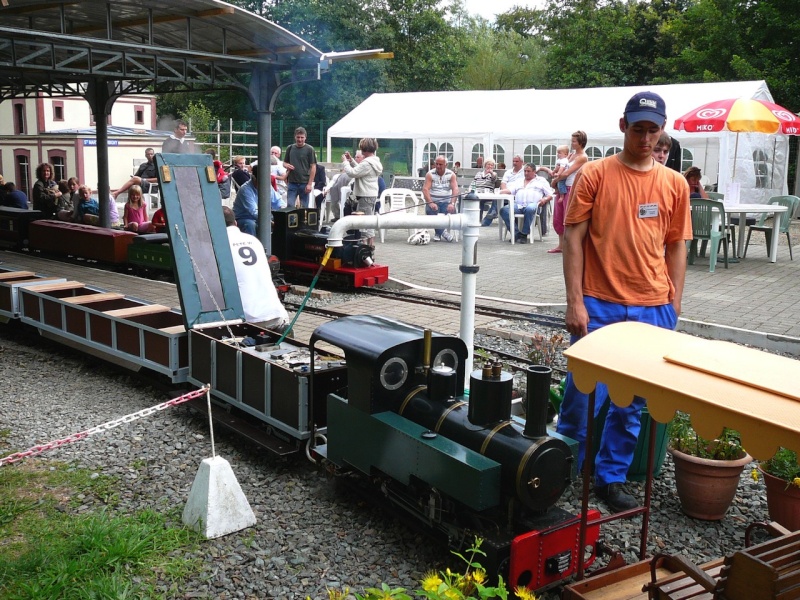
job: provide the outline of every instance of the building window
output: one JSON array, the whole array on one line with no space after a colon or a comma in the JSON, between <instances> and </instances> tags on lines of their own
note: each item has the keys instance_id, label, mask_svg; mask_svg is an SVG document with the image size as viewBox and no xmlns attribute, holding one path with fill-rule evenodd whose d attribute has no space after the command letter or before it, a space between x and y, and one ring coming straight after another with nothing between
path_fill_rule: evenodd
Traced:
<instances>
[{"instance_id":1,"label":"building window","mask_svg":"<svg viewBox=\"0 0 800 600\"><path fill-rule=\"evenodd\" d=\"M494 144L493 149L493 157L495 161L496 165L499 165L501 163L505 164L505 151L503 147L498 144Z\"/></svg>"},{"instance_id":2,"label":"building window","mask_svg":"<svg viewBox=\"0 0 800 600\"><path fill-rule=\"evenodd\" d=\"M608 157L615 155L621 152L621 148L617 147L609 147L606 151L605 156Z\"/></svg>"},{"instance_id":3,"label":"building window","mask_svg":"<svg viewBox=\"0 0 800 600\"><path fill-rule=\"evenodd\" d=\"M597 147L591 146L586 148L586 152L588 159L588 161L592 161L600 159L603 157L603 153L601 149Z\"/></svg>"},{"instance_id":4,"label":"building window","mask_svg":"<svg viewBox=\"0 0 800 600\"><path fill-rule=\"evenodd\" d=\"M27 133L25 105L24 101L16 101L13 103L14 123L14 131L16 135L22 135Z\"/></svg>"},{"instance_id":5,"label":"building window","mask_svg":"<svg viewBox=\"0 0 800 600\"><path fill-rule=\"evenodd\" d=\"M64 101L55 101L55 99L52 103L53 107L53 121L64 121Z\"/></svg>"},{"instance_id":6,"label":"building window","mask_svg":"<svg viewBox=\"0 0 800 600\"><path fill-rule=\"evenodd\" d=\"M439 148L439 154L445 157L447 161L448 165L452 166L454 162L454 149L452 145L448 143L442 143Z\"/></svg>"},{"instance_id":7,"label":"building window","mask_svg":"<svg viewBox=\"0 0 800 600\"><path fill-rule=\"evenodd\" d=\"M140 105L134 105L135 119L135 124L140 125L144 125L144 116L145 112L144 110L144 106Z\"/></svg>"},{"instance_id":8,"label":"building window","mask_svg":"<svg viewBox=\"0 0 800 600\"><path fill-rule=\"evenodd\" d=\"M15 150L16 174L16 185L17 189L22 190L29 198L31 194L31 183L30 160L29 151L23 150Z\"/></svg>"},{"instance_id":9,"label":"building window","mask_svg":"<svg viewBox=\"0 0 800 600\"><path fill-rule=\"evenodd\" d=\"M472 168L478 168L478 162L477 160L479 157L484 158L484 144L476 144L472 147L471 158L471 164Z\"/></svg>"},{"instance_id":10,"label":"building window","mask_svg":"<svg viewBox=\"0 0 800 600\"><path fill-rule=\"evenodd\" d=\"M66 157L64 151L50 151L48 154L48 160L53 166L54 170L53 177L55 181L63 180L68 178L66 166Z\"/></svg>"},{"instance_id":11,"label":"building window","mask_svg":"<svg viewBox=\"0 0 800 600\"><path fill-rule=\"evenodd\" d=\"M437 152L437 145L433 143L429 143L425 145L422 158L423 160L423 168L428 168L433 160L436 158Z\"/></svg>"},{"instance_id":12,"label":"building window","mask_svg":"<svg viewBox=\"0 0 800 600\"><path fill-rule=\"evenodd\" d=\"M692 151L684 147L682 150L681 166L680 168L681 172L685 172L687 169L693 165L694 160Z\"/></svg>"},{"instance_id":13,"label":"building window","mask_svg":"<svg viewBox=\"0 0 800 600\"><path fill-rule=\"evenodd\" d=\"M767 188L770 186L769 167L768 157L764 151L760 149L756 149L753 153L753 163L756 181L755 188Z\"/></svg>"},{"instance_id":14,"label":"building window","mask_svg":"<svg viewBox=\"0 0 800 600\"><path fill-rule=\"evenodd\" d=\"M529 145L525 147L523 154L523 159L525 163L534 164L540 166L541 154L538 146L533 145Z\"/></svg>"},{"instance_id":15,"label":"building window","mask_svg":"<svg viewBox=\"0 0 800 600\"><path fill-rule=\"evenodd\" d=\"M542 154L542 161L541 165L537 164L537 166L546 166L552 169L555 165L555 162L557 158L557 146L552 144L551 144L544 147Z\"/></svg>"}]
</instances>

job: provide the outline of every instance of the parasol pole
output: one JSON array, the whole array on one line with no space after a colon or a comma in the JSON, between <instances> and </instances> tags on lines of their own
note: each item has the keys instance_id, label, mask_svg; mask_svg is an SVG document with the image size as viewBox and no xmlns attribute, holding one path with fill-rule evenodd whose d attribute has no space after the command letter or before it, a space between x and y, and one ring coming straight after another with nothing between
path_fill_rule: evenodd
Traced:
<instances>
[{"instance_id":1,"label":"parasol pole","mask_svg":"<svg viewBox=\"0 0 800 600\"><path fill-rule=\"evenodd\" d=\"M775 161L776 151L777 139L775 136L773 139L773 148L772 167L770 173L770 190L772 190L774 177Z\"/></svg>"},{"instance_id":2,"label":"parasol pole","mask_svg":"<svg viewBox=\"0 0 800 600\"><path fill-rule=\"evenodd\" d=\"M732 172L731 182L735 182L736 164L738 153L738 144L739 132L737 132L736 135L735 148L734 153L733 174Z\"/></svg>"}]
</instances>

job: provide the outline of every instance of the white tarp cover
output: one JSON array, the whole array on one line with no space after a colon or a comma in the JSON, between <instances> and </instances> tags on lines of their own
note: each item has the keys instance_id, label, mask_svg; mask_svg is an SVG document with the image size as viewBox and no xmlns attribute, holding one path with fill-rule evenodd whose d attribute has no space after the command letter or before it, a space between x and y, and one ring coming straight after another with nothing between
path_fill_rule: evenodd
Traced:
<instances>
[{"instance_id":1,"label":"white tarp cover","mask_svg":"<svg viewBox=\"0 0 800 600\"><path fill-rule=\"evenodd\" d=\"M454 91L373 94L328 130L328 149L330 154L332 138L353 138L368 137L415 140L414 162L418 167L421 145L428 141L451 143L456 149L456 159L469 166L468 148L474 143L483 143L486 149L497 143L504 143L507 160L513 154L522 154L525 145L539 143L568 144L573 131L582 130L588 134L589 146L609 147L623 144L618 122L628 99L638 91L649 90L661 94L667 105L667 131L686 148L691 148L695 164L700 166L711 182L719 181L720 190L724 191L732 171L735 135L730 133L690 133L675 131L672 126L676 118L705 103L728 98L773 99L764 80L735 82L659 85L605 88L538 90ZM764 202L771 194L784 193L788 155L788 142L785 136L759 135L740 135L735 176L748 200ZM753 151L760 147L769 159L772 190L758 191L754 176Z\"/></svg>"}]
</instances>

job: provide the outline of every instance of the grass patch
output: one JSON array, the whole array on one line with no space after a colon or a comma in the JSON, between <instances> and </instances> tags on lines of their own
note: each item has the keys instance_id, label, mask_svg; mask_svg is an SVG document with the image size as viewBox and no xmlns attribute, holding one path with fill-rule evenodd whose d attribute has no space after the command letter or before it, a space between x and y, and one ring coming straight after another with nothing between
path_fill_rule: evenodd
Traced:
<instances>
[{"instance_id":1,"label":"grass patch","mask_svg":"<svg viewBox=\"0 0 800 600\"><path fill-rule=\"evenodd\" d=\"M24 599L107 599L172 598L181 582L201 571L201 560L185 560L185 554L194 548L201 538L197 533L182 526L178 508L166 516L147 509L132 516L117 516L109 509L101 509L91 514L79 515L69 514L74 498L92 496L101 500L116 498L117 480L84 470L50 462L33 460L0 468L0 596L9 600Z\"/></svg>"}]
</instances>

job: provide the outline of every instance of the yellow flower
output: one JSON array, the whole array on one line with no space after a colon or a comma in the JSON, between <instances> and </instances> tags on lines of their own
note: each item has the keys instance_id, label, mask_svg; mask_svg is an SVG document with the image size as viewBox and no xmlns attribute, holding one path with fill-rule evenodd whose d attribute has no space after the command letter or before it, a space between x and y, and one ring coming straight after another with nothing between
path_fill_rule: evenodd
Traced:
<instances>
[{"instance_id":1,"label":"yellow flower","mask_svg":"<svg viewBox=\"0 0 800 600\"><path fill-rule=\"evenodd\" d=\"M443 595L447 600L459 600L460 596L460 595L457 590L450 588L445 591Z\"/></svg>"},{"instance_id":2,"label":"yellow flower","mask_svg":"<svg viewBox=\"0 0 800 600\"><path fill-rule=\"evenodd\" d=\"M793 485L799 488L800 488L800 477L795 477L792 482Z\"/></svg>"},{"instance_id":3,"label":"yellow flower","mask_svg":"<svg viewBox=\"0 0 800 600\"><path fill-rule=\"evenodd\" d=\"M514 590L516 596L522 600L536 600L535 594L529 589L525 587L516 587Z\"/></svg>"},{"instance_id":4,"label":"yellow flower","mask_svg":"<svg viewBox=\"0 0 800 600\"><path fill-rule=\"evenodd\" d=\"M485 582L487 577L485 571L479 569L472 572L472 578L476 583L481 585Z\"/></svg>"},{"instance_id":5,"label":"yellow flower","mask_svg":"<svg viewBox=\"0 0 800 600\"><path fill-rule=\"evenodd\" d=\"M759 476L758 469L754 467L751 471L751 477L753 481L758 482L759 480Z\"/></svg>"},{"instance_id":6,"label":"yellow flower","mask_svg":"<svg viewBox=\"0 0 800 600\"><path fill-rule=\"evenodd\" d=\"M431 572L424 577L421 582L424 591L429 592L433 592L437 591L439 587L443 582L437 573Z\"/></svg>"}]
</instances>

